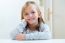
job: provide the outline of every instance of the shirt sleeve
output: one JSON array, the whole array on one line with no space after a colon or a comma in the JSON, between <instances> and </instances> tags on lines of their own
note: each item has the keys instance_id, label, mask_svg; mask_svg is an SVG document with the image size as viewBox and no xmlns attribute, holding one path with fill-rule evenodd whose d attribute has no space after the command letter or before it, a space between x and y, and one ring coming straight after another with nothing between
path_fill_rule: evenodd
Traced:
<instances>
[{"instance_id":1,"label":"shirt sleeve","mask_svg":"<svg viewBox=\"0 0 65 43\"><path fill-rule=\"evenodd\" d=\"M45 25L41 27L43 31L41 32L36 32L28 34L26 34L26 40L38 40L42 39L40 40L45 39L51 39L51 33L47 24L43 24Z\"/></svg>"},{"instance_id":2,"label":"shirt sleeve","mask_svg":"<svg viewBox=\"0 0 65 43\"><path fill-rule=\"evenodd\" d=\"M23 32L26 25L25 21L23 19L20 24L12 31L10 35L11 39L15 40L16 39L16 35L22 33Z\"/></svg>"}]
</instances>

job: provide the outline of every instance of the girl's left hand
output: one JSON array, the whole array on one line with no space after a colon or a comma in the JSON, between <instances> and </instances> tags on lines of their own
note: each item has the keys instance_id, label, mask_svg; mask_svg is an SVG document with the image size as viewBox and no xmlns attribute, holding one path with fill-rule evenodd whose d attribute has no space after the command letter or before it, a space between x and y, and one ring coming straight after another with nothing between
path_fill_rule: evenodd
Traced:
<instances>
[{"instance_id":1,"label":"girl's left hand","mask_svg":"<svg viewBox=\"0 0 65 43\"><path fill-rule=\"evenodd\" d=\"M17 35L16 36L16 40L24 40L25 38L25 34L21 34L21 33Z\"/></svg>"}]
</instances>

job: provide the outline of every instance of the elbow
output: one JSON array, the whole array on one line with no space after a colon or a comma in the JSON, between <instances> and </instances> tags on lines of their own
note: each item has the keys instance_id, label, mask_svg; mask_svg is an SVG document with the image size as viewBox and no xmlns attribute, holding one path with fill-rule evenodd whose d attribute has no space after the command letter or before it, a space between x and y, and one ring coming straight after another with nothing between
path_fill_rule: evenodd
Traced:
<instances>
[{"instance_id":1,"label":"elbow","mask_svg":"<svg viewBox=\"0 0 65 43\"><path fill-rule=\"evenodd\" d=\"M13 40L15 40L16 39L16 35L12 33L10 35L10 39Z\"/></svg>"},{"instance_id":2,"label":"elbow","mask_svg":"<svg viewBox=\"0 0 65 43\"><path fill-rule=\"evenodd\" d=\"M42 34L40 37L40 39L45 40L53 39L52 38L52 37L51 33L44 33L46 34Z\"/></svg>"},{"instance_id":3,"label":"elbow","mask_svg":"<svg viewBox=\"0 0 65 43\"><path fill-rule=\"evenodd\" d=\"M45 39L52 39L52 34L47 34Z\"/></svg>"},{"instance_id":4,"label":"elbow","mask_svg":"<svg viewBox=\"0 0 65 43\"><path fill-rule=\"evenodd\" d=\"M52 34L50 33L46 33L42 36L44 40L47 40L52 39Z\"/></svg>"}]
</instances>

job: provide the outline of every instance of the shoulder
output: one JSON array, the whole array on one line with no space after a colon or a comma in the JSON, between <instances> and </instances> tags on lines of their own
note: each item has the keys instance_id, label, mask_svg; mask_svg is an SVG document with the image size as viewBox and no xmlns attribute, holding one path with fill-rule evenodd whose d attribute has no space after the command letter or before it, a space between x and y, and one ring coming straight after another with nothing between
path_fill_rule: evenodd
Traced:
<instances>
[{"instance_id":1,"label":"shoulder","mask_svg":"<svg viewBox=\"0 0 65 43\"><path fill-rule=\"evenodd\" d=\"M20 32L21 32L25 29L26 25L26 23L24 19L23 20L22 19L18 25L17 25L16 29Z\"/></svg>"},{"instance_id":2,"label":"shoulder","mask_svg":"<svg viewBox=\"0 0 65 43\"><path fill-rule=\"evenodd\" d=\"M48 24L44 23L42 23L41 22L40 27L49 28Z\"/></svg>"},{"instance_id":3,"label":"shoulder","mask_svg":"<svg viewBox=\"0 0 65 43\"><path fill-rule=\"evenodd\" d=\"M45 23L41 23L40 26L40 30L49 30L49 25Z\"/></svg>"},{"instance_id":4,"label":"shoulder","mask_svg":"<svg viewBox=\"0 0 65 43\"><path fill-rule=\"evenodd\" d=\"M20 26L25 27L27 23L26 23L25 19L22 19L19 24L18 26Z\"/></svg>"}]
</instances>

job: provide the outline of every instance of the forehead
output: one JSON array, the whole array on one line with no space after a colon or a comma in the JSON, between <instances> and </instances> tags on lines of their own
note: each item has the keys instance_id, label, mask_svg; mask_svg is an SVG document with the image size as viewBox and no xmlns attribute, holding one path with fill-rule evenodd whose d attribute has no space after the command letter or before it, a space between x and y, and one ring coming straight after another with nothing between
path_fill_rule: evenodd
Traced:
<instances>
[{"instance_id":1,"label":"forehead","mask_svg":"<svg viewBox=\"0 0 65 43\"><path fill-rule=\"evenodd\" d=\"M26 6L24 11L27 12L36 11L36 6L32 4L31 4L27 6Z\"/></svg>"}]
</instances>

